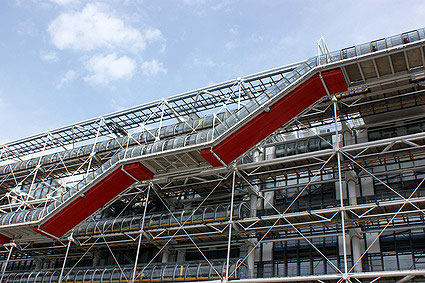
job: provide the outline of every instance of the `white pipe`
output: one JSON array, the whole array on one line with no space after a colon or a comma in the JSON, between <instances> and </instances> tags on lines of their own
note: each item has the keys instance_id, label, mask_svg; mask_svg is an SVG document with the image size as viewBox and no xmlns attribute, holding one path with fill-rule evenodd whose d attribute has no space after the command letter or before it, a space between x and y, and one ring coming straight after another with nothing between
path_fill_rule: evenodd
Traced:
<instances>
[{"instance_id":1,"label":"white pipe","mask_svg":"<svg viewBox=\"0 0 425 283\"><path fill-rule=\"evenodd\" d=\"M409 281L413 278L415 277L412 275L408 275L403 278L397 281L396 283L400 283Z\"/></svg>"},{"instance_id":2,"label":"white pipe","mask_svg":"<svg viewBox=\"0 0 425 283\"><path fill-rule=\"evenodd\" d=\"M231 202L230 209L230 213L228 225L229 225L228 240L227 252L226 269L226 273L225 280L228 281L229 275L230 256L231 250L231 242L233 219L234 199L235 183L236 171L233 171L232 182Z\"/></svg>"},{"instance_id":3,"label":"white pipe","mask_svg":"<svg viewBox=\"0 0 425 283\"><path fill-rule=\"evenodd\" d=\"M144 224L147 210L150 193L151 185L149 185L145 201L145 205L143 215L141 228L139 232L138 246L137 247L136 256L132 273L131 281L129 282L134 283L135 278L136 274L137 264L139 259L140 249L143 231Z\"/></svg>"},{"instance_id":4,"label":"white pipe","mask_svg":"<svg viewBox=\"0 0 425 283\"><path fill-rule=\"evenodd\" d=\"M338 173L339 195L340 201L341 226L342 236L343 254L344 264L344 278L346 282L348 270L347 253L345 223L344 199L343 194L342 172L341 167L341 162L340 141L340 137L337 126L338 121L337 110L337 99L334 95L332 98L334 113L335 132L336 140L336 144L334 145L334 149L336 153L337 157Z\"/></svg>"}]
</instances>

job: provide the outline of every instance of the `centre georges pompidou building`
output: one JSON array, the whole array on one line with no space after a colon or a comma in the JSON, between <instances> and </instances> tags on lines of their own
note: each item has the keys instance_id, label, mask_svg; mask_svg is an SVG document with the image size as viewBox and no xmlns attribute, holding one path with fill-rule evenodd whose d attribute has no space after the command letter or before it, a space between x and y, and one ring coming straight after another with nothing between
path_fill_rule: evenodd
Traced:
<instances>
[{"instance_id":1,"label":"centre georges pompidou building","mask_svg":"<svg viewBox=\"0 0 425 283\"><path fill-rule=\"evenodd\" d=\"M0 238L1 282L247 282L425 282L425 58L425 29L420 29L313 57L304 61L184 93L4 144L0 148Z\"/></svg>"}]
</instances>

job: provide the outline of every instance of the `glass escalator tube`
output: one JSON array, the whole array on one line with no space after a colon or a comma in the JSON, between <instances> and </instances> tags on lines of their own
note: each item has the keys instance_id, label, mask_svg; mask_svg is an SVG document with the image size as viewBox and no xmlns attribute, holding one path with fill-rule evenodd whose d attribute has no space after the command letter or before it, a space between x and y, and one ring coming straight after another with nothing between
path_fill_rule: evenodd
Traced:
<instances>
[{"instance_id":1,"label":"glass escalator tube","mask_svg":"<svg viewBox=\"0 0 425 283\"><path fill-rule=\"evenodd\" d=\"M95 233L95 230L98 223L91 221L93 222L89 222L87 226L86 225L85 235L91 235Z\"/></svg>"},{"instance_id":2,"label":"glass escalator tube","mask_svg":"<svg viewBox=\"0 0 425 283\"><path fill-rule=\"evenodd\" d=\"M206 116L203 120L202 124L198 124L200 125L196 128L198 130L203 128L212 127L213 125L213 123L215 123L217 119L212 115L208 116Z\"/></svg>"},{"instance_id":3,"label":"glass escalator tube","mask_svg":"<svg viewBox=\"0 0 425 283\"><path fill-rule=\"evenodd\" d=\"M162 274L161 279L164 281L170 281L174 280L174 276L176 268L177 268L176 265L172 264L173 265L165 265L162 270Z\"/></svg>"},{"instance_id":4,"label":"glass escalator tube","mask_svg":"<svg viewBox=\"0 0 425 283\"><path fill-rule=\"evenodd\" d=\"M164 212L166 213L161 214L159 221L160 228L161 227L166 227L170 226L170 214L168 212Z\"/></svg>"},{"instance_id":5,"label":"glass escalator tube","mask_svg":"<svg viewBox=\"0 0 425 283\"><path fill-rule=\"evenodd\" d=\"M118 217L120 218L115 218L111 228L111 232L114 233L118 233L122 232L122 225L121 225L124 220L124 218L122 217Z\"/></svg>"},{"instance_id":6,"label":"glass escalator tube","mask_svg":"<svg viewBox=\"0 0 425 283\"><path fill-rule=\"evenodd\" d=\"M20 223L24 222L24 220L26 216L26 215L30 212L25 210L23 211L22 211L18 213L17 212L15 217L14 218L14 222L12 223Z\"/></svg>"},{"instance_id":7,"label":"glass escalator tube","mask_svg":"<svg viewBox=\"0 0 425 283\"><path fill-rule=\"evenodd\" d=\"M137 271L137 273L140 279L140 282L143 282L148 281L152 279L153 271L153 269L156 267L154 266L147 266L149 267L138 268L141 269Z\"/></svg>"},{"instance_id":8,"label":"glass escalator tube","mask_svg":"<svg viewBox=\"0 0 425 283\"><path fill-rule=\"evenodd\" d=\"M179 136L173 139L173 149L179 148L184 146L185 136Z\"/></svg>"},{"instance_id":9,"label":"glass escalator tube","mask_svg":"<svg viewBox=\"0 0 425 283\"><path fill-rule=\"evenodd\" d=\"M149 228L158 228L160 224L160 219L161 215L159 214L155 214L151 216L149 224Z\"/></svg>"},{"instance_id":10,"label":"glass escalator tube","mask_svg":"<svg viewBox=\"0 0 425 283\"><path fill-rule=\"evenodd\" d=\"M198 208L193 214L192 218L191 219L192 224L196 224L204 222L203 221L203 212L202 208Z\"/></svg>"},{"instance_id":11,"label":"glass escalator tube","mask_svg":"<svg viewBox=\"0 0 425 283\"><path fill-rule=\"evenodd\" d=\"M238 217L240 219L245 218L250 216L250 208L248 204L244 202L243 202L239 204Z\"/></svg>"},{"instance_id":12,"label":"glass escalator tube","mask_svg":"<svg viewBox=\"0 0 425 283\"><path fill-rule=\"evenodd\" d=\"M161 127L159 131L159 138L161 139L165 138L166 134L165 135L166 131L166 127Z\"/></svg>"},{"instance_id":13,"label":"glass escalator tube","mask_svg":"<svg viewBox=\"0 0 425 283\"><path fill-rule=\"evenodd\" d=\"M198 144L203 143L207 141L207 132L205 131L201 131L196 134L196 144Z\"/></svg>"},{"instance_id":14,"label":"glass escalator tube","mask_svg":"<svg viewBox=\"0 0 425 283\"><path fill-rule=\"evenodd\" d=\"M174 135L179 135L183 133L184 133L184 122L180 122L180 123L175 124L174 131Z\"/></svg>"},{"instance_id":15,"label":"glass escalator tube","mask_svg":"<svg viewBox=\"0 0 425 283\"><path fill-rule=\"evenodd\" d=\"M52 271L52 272L48 278L48 281L45 282L50 282L54 283L52 282L56 283L58 281L59 277L59 272L55 270L56 271ZM45 278L47 279L46 276Z\"/></svg>"},{"instance_id":16,"label":"glass escalator tube","mask_svg":"<svg viewBox=\"0 0 425 283\"><path fill-rule=\"evenodd\" d=\"M92 282L92 279L93 273L96 271L92 270L88 269L90 270L86 270L84 273L82 280L82 282Z\"/></svg>"},{"instance_id":17,"label":"glass escalator tube","mask_svg":"<svg viewBox=\"0 0 425 283\"><path fill-rule=\"evenodd\" d=\"M77 227L76 228L74 232L76 236L84 235L85 234L86 228L88 225L88 223L86 222L84 222Z\"/></svg>"},{"instance_id":18,"label":"glass escalator tube","mask_svg":"<svg viewBox=\"0 0 425 283\"><path fill-rule=\"evenodd\" d=\"M203 222L208 222L215 221L215 208L210 206L207 206L203 211Z\"/></svg>"},{"instance_id":19,"label":"glass escalator tube","mask_svg":"<svg viewBox=\"0 0 425 283\"><path fill-rule=\"evenodd\" d=\"M318 137L312 137L308 139L308 151L311 152L319 150L319 145L320 141Z\"/></svg>"},{"instance_id":20,"label":"glass escalator tube","mask_svg":"<svg viewBox=\"0 0 425 283\"><path fill-rule=\"evenodd\" d=\"M104 221L102 227L102 233L111 233L112 231L114 220L115 219L108 219Z\"/></svg>"},{"instance_id":21,"label":"glass escalator tube","mask_svg":"<svg viewBox=\"0 0 425 283\"><path fill-rule=\"evenodd\" d=\"M286 149L285 156L288 156L296 154L296 142L292 141L294 142L288 142L286 145Z\"/></svg>"},{"instance_id":22,"label":"glass escalator tube","mask_svg":"<svg viewBox=\"0 0 425 283\"><path fill-rule=\"evenodd\" d=\"M152 270L151 277L151 281L161 281L162 279L162 267L159 265L155 265Z\"/></svg>"},{"instance_id":23,"label":"glass escalator tube","mask_svg":"<svg viewBox=\"0 0 425 283\"><path fill-rule=\"evenodd\" d=\"M192 121L193 120L189 120L185 122L184 123L183 128L183 132L185 133L189 133L193 131L198 125L199 121L198 120Z\"/></svg>"},{"instance_id":24,"label":"glass escalator tube","mask_svg":"<svg viewBox=\"0 0 425 283\"><path fill-rule=\"evenodd\" d=\"M121 270L119 268L115 268L113 269L112 269L111 273L112 275L110 281L113 282L122 282L120 281L121 279Z\"/></svg>"},{"instance_id":25,"label":"glass escalator tube","mask_svg":"<svg viewBox=\"0 0 425 283\"><path fill-rule=\"evenodd\" d=\"M249 115L249 110L244 106L242 107L238 110L235 113L239 121L243 119L247 116Z\"/></svg>"},{"instance_id":26,"label":"glass escalator tube","mask_svg":"<svg viewBox=\"0 0 425 283\"><path fill-rule=\"evenodd\" d=\"M191 211L187 210L183 210L181 216L181 223L184 224L190 224L192 220L191 213Z\"/></svg>"},{"instance_id":27,"label":"glass escalator tube","mask_svg":"<svg viewBox=\"0 0 425 283\"><path fill-rule=\"evenodd\" d=\"M173 212L173 213L170 218L170 226L180 226L178 225L183 224L183 222L181 222L181 219L182 211L177 211Z\"/></svg>"},{"instance_id":28,"label":"glass escalator tube","mask_svg":"<svg viewBox=\"0 0 425 283\"><path fill-rule=\"evenodd\" d=\"M121 281L119 282L130 282L131 280L132 272L132 268L126 267L128 268L123 268L122 272L121 273Z\"/></svg>"},{"instance_id":29,"label":"glass escalator tube","mask_svg":"<svg viewBox=\"0 0 425 283\"><path fill-rule=\"evenodd\" d=\"M146 229L148 229L150 227L151 219L152 215L146 215L144 223L141 222L143 222L143 218L141 218L140 223L141 224L139 224L141 228ZM142 226L143 224L143 228Z\"/></svg>"},{"instance_id":30,"label":"glass escalator tube","mask_svg":"<svg viewBox=\"0 0 425 283\"><path fill-rule=\"evenodd\" d=\"M225 124L220 124L214 128L214 138L217 138L223 134L227 129Z\"/></svg>"},{"instance_id":31,"label":"glass escalator tube","mask_svg":"<svg viewBox=\"0 0 425 283\"><path fill-rule=\"evenodd\" d=\"M195 145L196 143L197 134L195 133L191 134L190 134L188 138L186 146Z\"/></svg>"},{"instance_id":32,"label":"glass escalator tube","mask_svg":"<svg viewBox=\"0 0 425 283\"><path fill-rule=\"evenodd\" d=\"M205 280L210 279L211 273L211 267L209 263L205 262L201 262L199 265L198 272L197 276L198 280Z\"/></svg>"},{"instance_id":33,"label":"glass escalator tube","mask_svg":"<svg viewBox=\"0 0 425 283\"><path fill-rule=\"evenodd\" d=\"M215 220L218 221L222 221L227 220L227 207L223 205L218 205L215 210Z\"/></svg>"},{"instance_id":34,"label":"glass escalator tube","mask_svg":"<svg viewBox=\"0 0 425 283\"><path fill-rule=\"evenodd\" d=\"M22 222L29 222L30 220L30 218L31 210L28 210L24 217L24 218Z\"/></svg>"},{"instance_id":35,"label":"glass escalator tube","mask_svg":"<svg viewBox=\"0 0 425 283\"><path fill-rule=\"evenodd\" d=\"M225 268L223 267L223 263L224 262L215 260L215 261L210 262L212 263L212 266L210 266L209 277L210 280L213 280L220 279L220 276L225 276Z\"/></svg>"},{"instance_id":36,"label":"glass escalator tube","mask_svg":"<svg viewBox=\"0 0 425 283\"><path fill-rule=\"evenodd\" d=\"M166 126L166 131L165 133L166 137L170 137L174 135L174 132L175 124L170 125Z\"/></svg>"},{"instance_id":37,"label":"glass escalator tube","mask_svg":"<svg viewBox=\"0 0 425 283\"><path fill-rule=\"evenodd\" d=\"M300 154L308 152L308 140L304 139L305 140L301 140L297 141L297 153Z\"/></svg>"},{"instance_id":38,"label":"glass escalator tube","mask_svg":"<svg viewBox=\"0 0 425 283\"><path fill-rule=\"evenodd\" d=\"M112 274L110 269L104 269L101 274L99 282L111 282L111 276Z\"/></svg>"},{"instance_id":39,"label":"glass escalator tube","mask_svg":"<svg viewBox=\"0 0 425 283\"><path fill-rule=\"evenodd\" d=\"M102 272L103 274L102 269L96 269L91 271L93 272L85 278L87 278L86 281L89 282L101 282L100 279L101 281L102 274Z\"/></svg>"},{"instance_id":40,"label":"glass escalator tube","mask_svg":"<svg viewBox=\"0 0 425 283\"><path fill-rule=\"evenodd\" d=\"M185 279L186 281L190 281L197 280L197 276L199 265L198 263L190 263L192 264L188 264L185 270Z\"/></svg>"}]
</instances>

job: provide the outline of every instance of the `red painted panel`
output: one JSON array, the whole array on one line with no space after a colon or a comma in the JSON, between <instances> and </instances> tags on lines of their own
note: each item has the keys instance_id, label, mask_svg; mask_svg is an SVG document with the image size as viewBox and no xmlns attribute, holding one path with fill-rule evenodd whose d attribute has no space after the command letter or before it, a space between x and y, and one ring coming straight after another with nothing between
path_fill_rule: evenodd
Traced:
<instances>
[{"instance_id":1,"label":"red painted panel","mask_svg":"<svg viewBox=\"0 0 425 283\"><path fill-rule=\"evenodd\" d=\"M271 112L264 112L255 117L250 121L235 132L213 147L212 150L222 161L228 164L258 143L286 123L299 114L322 97L327 94L320 79L318 74L315 74L270 107ZM322 76L327 85L328 89L331 93L341 92L347 89L345 82L340 69L322 72ZM202 156L213 166L217 167L223 165L217 163L206 155Z\"/></svg>"},{"instance_id":2,"label":"red painted panel","mask_svg":"<svg viewBox=\"0 0 425 283\"><path fill-rule=\"evenodd\" d=\"M276 103L270 107L271 112L263 112L254 118L220 143L213 147L213 151L227 164L229 163L258 143L301 112L313 103L326 94L318 75L314 76L289 93Z\"/></svg>"},{"instance_id":3,"label":"red painted panel","mask_svg":"<svg viewBox=\"0 0 425 283\"><path fill-rule=\"evenodd\" d=\"M154 174L147 168L143 165L141 163L137 162L138 163L135 163L124 165L124 170L125 170L133 176L139 180L148 180L153 178Z\"/></svg>"},{"instance_id":4,"label":"red painted panel","mask_svg":"<svg viewBox=\"0 0 425 283\"><path fill-rule=\"evenodd\" d=\"M84 194L86 195L75 200L60 211L40 227L41 232L34 228L34 230L44 235L47 235L43 231L55 236L60 237L70 230L85 219L111 200L136 181L119 168L106 177ZM144 166L139 166L140 162L133 164L128 164L127 169L141 180L146 180L148 177L153 176L152 172L149 174Z\"/></svg>"},{"instance_id":5,"label":"red painted panel","mask_svg":"<svg viewBox=\"0 0 425 283\"><path fill-rule=\"evenodd\" d=\"M205 148L207 149L202 149L200 152L201 156L213 166L216 167L222 166L223 165L212 153L210 148Z\"/></svg>"},{"instance_id":6,"label":"red painted panel","mask_svg":"<svg viewBox=\"0 0 425 283\"><path fill-rule=\"evenodd\" d=\"M10 242L11 239L8 237L1 234L0 235L0 244L2 245Z\"/></svg>"},{"instance_id":7,"label":"red painted panel","mask_svg":"<svg viewBox=\"0 0 425 283\"><path fill-rule=\"evenodd\" d=\"M330 93L333 94L342 92L347 91L347 86L343 77L341 69L337 68L339 69L335 69L328 71L322 73L322 77Z\"/></svg>"}]
</instances>

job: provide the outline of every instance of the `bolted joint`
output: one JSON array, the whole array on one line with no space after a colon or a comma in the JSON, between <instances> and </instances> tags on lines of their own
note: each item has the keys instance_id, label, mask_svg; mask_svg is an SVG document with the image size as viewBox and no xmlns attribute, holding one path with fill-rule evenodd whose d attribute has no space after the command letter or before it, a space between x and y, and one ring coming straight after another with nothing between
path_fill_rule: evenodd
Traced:
<instances>
[{"instance_id":1,"label":"bolted joint","mask_svg":"<svg viewBox=\"0 0 425 283\"><path fill-rule=\"evenodd\" d=\"M16 248L17 246L15 242L8 242L10 243L5 243L3 246L7 247Z\"/></svg>"},{"instance_id":2,"label":"bolted joint","mask_svg":"<svg viewBox=\"0 0 425 283\"><path fill-rule=\"evenodd\" d=\"M334 151L338 153L340 152L340 147L338 143L335 143L333 146Z\"/></svg>"},{"instance_id":3,"label":"bolted joint","mask_svg":"<svg viewBox=\"0 0 425 283\"><path fill-rule=\"evenodd\" d=\"M238 172L237 164L236 163L232 163L231 165L230 163L229 169L233 171L234 172Z\"/></svg>"},{"instance_id":4,"label":"bolted joint","mask_svg":"<svg viewBox=\"0 0 425 283\"><path fill-rule=\"evenodd\" d=\"M73 234L71 233L67 238L69 242L71 242L75 243L75 239L73 238Z\"/></svg>"}]
</instances>

